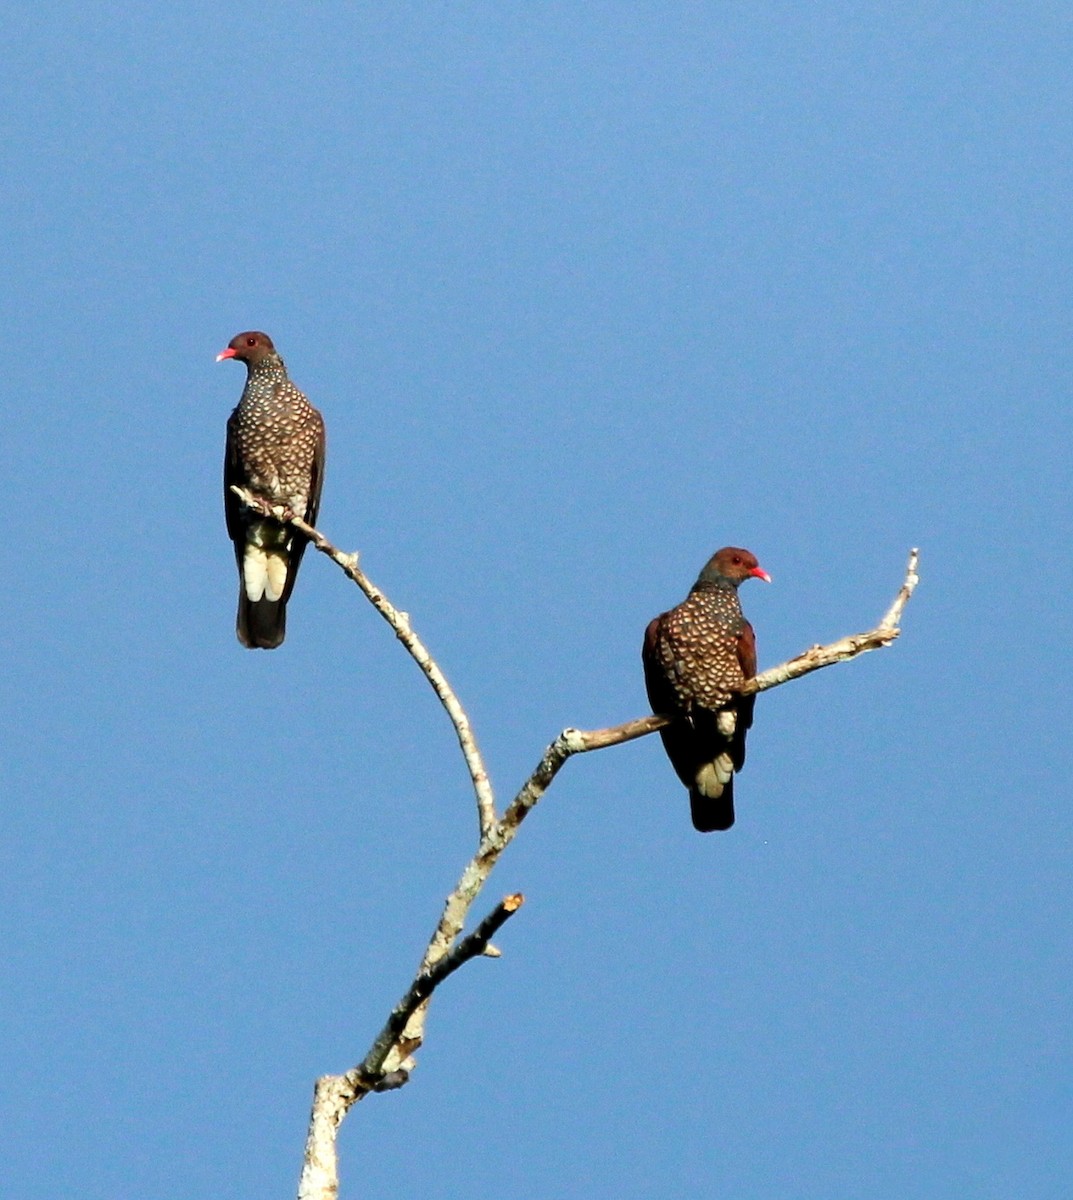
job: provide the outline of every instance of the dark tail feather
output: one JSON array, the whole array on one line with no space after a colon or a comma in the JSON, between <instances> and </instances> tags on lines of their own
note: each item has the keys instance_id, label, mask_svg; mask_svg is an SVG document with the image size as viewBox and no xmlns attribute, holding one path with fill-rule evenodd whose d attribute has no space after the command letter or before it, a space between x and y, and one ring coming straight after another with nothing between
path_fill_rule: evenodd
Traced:
<instances>
[{"instance_id":1,"label":"dark tail feather","mask_svg":"<svg viewBox=\"0 0 1073 1200\"><path fill-rule=\"evenodd\" d=\"M691 816L694 827L699 832L727 831L734 824L735 816L733 798L733 777L723 788L722 793L718 798L712 799L701 794L695 787L690 789Z\"/></svg>"},{"instance_id":2,"label":"dark tail feather","mask_svg":"<svg viewBox=\"0 0 1073 1200\"><path fill-rule=\"evenodd\" d=\"M244 647L271 649L278 647L284 640L286 621L286 601L270 601L264 599L251 603L240 585L236 626L237 638Z\"/></svg>"}]
</instances>

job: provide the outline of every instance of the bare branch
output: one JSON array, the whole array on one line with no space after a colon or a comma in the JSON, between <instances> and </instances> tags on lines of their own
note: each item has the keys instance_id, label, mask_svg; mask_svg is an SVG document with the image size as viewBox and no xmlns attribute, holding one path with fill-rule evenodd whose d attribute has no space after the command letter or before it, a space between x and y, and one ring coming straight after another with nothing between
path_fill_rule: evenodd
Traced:
<instances>
[{"instance_id":1,"label":"bare branch","mask_svg":"<svg viewBox=\"0 0 1073 1200\"><path fill-rule=\"evenodd\" d=\"M349 1074L359 1081L376 1080L382 1072L383 1064L413 1015L441 983L466 962L485 953L491 938L497 931L524 903L524 896L519 892L506 897L477 927L434 964L424 969L418 974L405 995L396 1007L362 1063Z\"/></svg>"},{"instance_id":2,"label":"bare branch","mask_svg":"<svg viewBox=\"0 0 1073 1200\"><path fill-rule=\"evenodd\" d=\"M317 550L331 558L360 589L376 610L391 627L432 687L452 722L473 784L477 804L480 833L484 837L496 822L494 793L467 714L440 668L411 626L409 615L396 609L359 568L357 554L343 553L316 529L301 518L281 508L272 508L246 489L232 485L231 490L249 507L290 524L306 536Z\"/></svg>"},{"instance_id":3,"label":"bare branch","mask_svg":"<svg viewBox=\"0 0 1073 1200\"><path fill-rule=\"evenodd\" d=\"M896 628L900 623L902 613L919 581L917 570L919 562L919 552L917 548L912 548L909 555L905 580L890 608L881 621L878 628L885 629Z\"/></svg>"},{"instance_id":4,"label":"bare branch","mask_svg":"<svg viewBox=\"0 0 1073 1200\"><path fill-rule=\"evenodd\" d=\"M489 940L524 901L520 893L507 897L468 935L459 941L468 913L506 847L510 844L529 811L539 802L569 757L643 737L669 724L671 717L655 714L597 730L564 729L547 748L538 765L499 820L496 814L492 791L466 715L434 661L412 630L406 615L398 612L358 569L356 555L344 555L306 522L275 510L276 519L288 520L343 569L390 625L425 674L450 715L464 753L477 798L481 832L480 844L448 898L414 980L360 1063L343 1075L328 1075L317 1080L298 1200L336 1200L338 1194L337 1129L351 1106L370 1092L390 1090L407 1083L414 1061L412 1056L422 1043L427 1006L437 986L464 963L482 954L499 955ZM900 617L917 583L917 550L911 552L904 584L877 628L810 650L751 679L740 690L744 695L767 690L810 672L890 644L898 635ZM247 502L264 510L254 496L233 488Z\"/></svg>"},{"instance_id":5,"label":"bare branch","mask_svg":"<svg viewBox=\"0 0 1073 1200\"><path fill-rule=\"evenodd\" d=\"M327 1075L316 1080L312 1109L297 1200L334 1200L338 1195L338 1160L336 1142L338 1127L355 1099L345 1077Z\"/></svg>"},{"instance_id":6,"label":"bare branch","mask_svg":"<svg viewBox=\"0 0 1073 1200\"><path fill-rule=\"evenodd\" d=\"M887 646L899 636L901 615L919 581L917 570L920 552L915 548L910 551L904 582L888 611L874 629L864 633L848 636L826 646L815 646L793 659L763 672L746 682L740 690L743 695L758 693L800 677L811 672L855 657L862 653Z\"/></svg>"},{"instance_id":7,"label":"bare branch","mask_svg":"<svg viewBox=\"0 0 1073 1200\"><path fill-rule=\"evenodd\" d=\"M328 1200L338 1195L337 1130L349 1109L370 1092L394 1090L409 1080L409 1065L404 1065L385 1072L384 1065L404 1037L406 1028L416 1013L423 1009L437 987L465 963L486 953L492 936L524 903L524 895L516 893L504 898L480 924L432 967L422 969L397 1005L363 1061L343 1076L322 1076L316 1084L298 1200Z\"/></svg>"}]
</instances>

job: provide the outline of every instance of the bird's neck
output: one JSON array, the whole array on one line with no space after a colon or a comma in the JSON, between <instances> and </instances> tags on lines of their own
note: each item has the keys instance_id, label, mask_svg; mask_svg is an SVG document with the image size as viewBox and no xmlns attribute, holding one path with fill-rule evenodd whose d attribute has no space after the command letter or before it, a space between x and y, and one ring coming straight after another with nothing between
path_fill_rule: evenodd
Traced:
<instances>
[{"instance_id":1,"label":"bird's neck","mask_svg":"<svg viewBox=\"0 0 1073 1200\"><path fill-rule=\"evenodd\" d=\"M248 371L247 382L256 382L269 381L274 382L288 378L284 361L277 355L270 355L257 362L248 365Z\"/></svg>"},{"instance_id":2,"label":"bird's neck","mask_svg":"<svg viewBox=\"0 0 1073 1200\"><path fill-rule=\"evenodd\" d=\"M722 591L737 591L738 583L721 575L701 573L693 587L692 591L697 592Z\"/></svg>"}]
</instances>

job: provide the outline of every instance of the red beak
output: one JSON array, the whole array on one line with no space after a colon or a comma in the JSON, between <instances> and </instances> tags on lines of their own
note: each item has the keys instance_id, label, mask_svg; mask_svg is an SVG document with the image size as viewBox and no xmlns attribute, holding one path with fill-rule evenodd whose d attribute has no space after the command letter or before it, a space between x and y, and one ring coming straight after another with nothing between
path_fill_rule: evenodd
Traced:
<instances>
[{"instance_id":1,"label":"red beak","mask_svg":"<svg viewBox=\"0 0 1073 1200\"><path fill-rule=\"evenodd\" d=\"M236 351L232 348L228 347L216 356L216 361L219 362L226 359L234 358L236 355Z\"/></svg>"},{"instance_id":2,"label":"red beak","mask_svg":"<svg viewBox=\"0 0 1073 1200\"><path fill-rule=\"evenodd\" d=\"M749 574L762 580L769 583L771 582L771 578L769 574L760 567L758 566L750 570Z\"/></svg>"}]
</instances>

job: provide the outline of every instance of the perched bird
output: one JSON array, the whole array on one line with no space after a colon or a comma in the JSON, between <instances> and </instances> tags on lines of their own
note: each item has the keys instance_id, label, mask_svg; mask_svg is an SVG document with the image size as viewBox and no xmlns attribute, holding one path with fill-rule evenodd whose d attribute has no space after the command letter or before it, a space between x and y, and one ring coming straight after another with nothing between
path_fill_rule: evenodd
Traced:
<instances>
[{"instance_id":1,"label":"perched bird","mask_svg":"<svg viewBox=\"0 0 1073 1200\"><path fill-rule=\"evenodd\" d=\"M738 596L738 585L751 576L771 582L750 551L728 546L718 551L705 566L685 601L652 620L646 629L642 654L648 697L655 713L675 716L673 723L660 730L664 748L682 783L689 789L693 826L700 832L729 829L734 821L733 774L744 765L746 733L752 723L755 696L739 696L732 690L756 674L756 649L753 629L743 615Z\"/></svg>"},{"instance_id":2,"label":"perched bird","mask_svg":"<svg viewBox=\"0 0 1073 1200\"><path fill-rule=\"evenodd\" d=\"M275 648L284 641L286 608L306 546L306 539L292 527L249 508L230 489L233 484L244 487L274 507L281 507L313 524L317 518L325 464L325 431L322 416L289 379L286 366L266 333L251 331L236 335L216 360L237 359L247 366L247 379L241 399L228 420L224 468L224 498L227 529L234 546L240 581L236 629L239 642L249 648Z\"/></svg>"}]
</instances>

